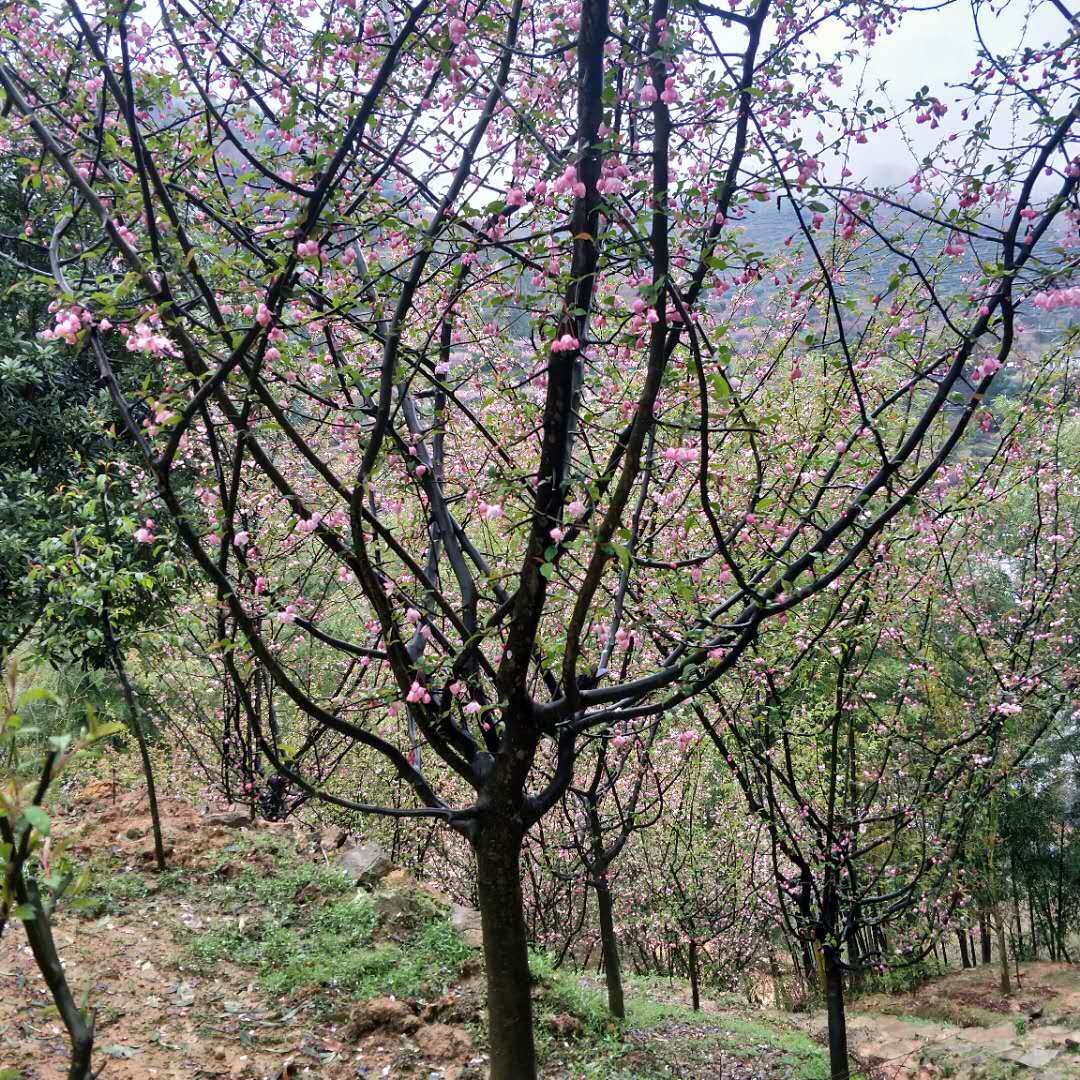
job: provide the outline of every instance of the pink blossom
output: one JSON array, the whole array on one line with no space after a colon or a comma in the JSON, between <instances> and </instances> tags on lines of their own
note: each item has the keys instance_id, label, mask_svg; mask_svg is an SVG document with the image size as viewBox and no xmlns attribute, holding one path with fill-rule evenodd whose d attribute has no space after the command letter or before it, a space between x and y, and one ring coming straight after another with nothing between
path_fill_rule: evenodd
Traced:
<instances>
[{"instance_id":1,"label":"pink blossom","mask_svg":"<svg viewBox=\"0 0 1080 1080\"><path fill-rule=\"evenodd\" d=\"M429 704L431 700L430 694L418 680L414 680L406 696L406 702L411 703L418 703Z\"/></svg>"}]
</instances>

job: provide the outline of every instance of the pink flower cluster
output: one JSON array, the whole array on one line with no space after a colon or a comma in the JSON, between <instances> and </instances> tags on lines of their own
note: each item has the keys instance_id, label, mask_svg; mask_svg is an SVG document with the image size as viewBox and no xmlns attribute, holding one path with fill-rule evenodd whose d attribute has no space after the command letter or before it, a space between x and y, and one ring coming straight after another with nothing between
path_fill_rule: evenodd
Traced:
<instances>
[{"instance_id":1,"label":"pink flower cluster","mask_svg":"<svg viewBox=\"0 0 1080 1080\"><path fill-rule=\"evenodd\" d=\"M126 341L126 347L129 351L147 353L157 356L171 356L176 357L180 355L180 351L168 337L158 332L147 322L143 321L139 323L129 335Z\"/></svg>"},{"instance_id":2,"label":"pink flower cluster","mask_svg":"<svg viewBox=\"0 0 1080 1080\"><path fill-rule=\"evenodd\" d=\"M157 539L154 532L155 526L154 520L148 518L144 520L143 524L134 531L134 539L137 544L147 544L152 543Z\"/></svg>"},{"instance_id":3,"label":"pink flower cluster","mask_svg":"<svg viewBox=\"0 0 1080 1080\"><path fill-rule=\"evenodd\" d=\"M586 193L585 184L579 179L576 166L571 164L567 166L562 175L552 185L553 192L557 194L572 193L579 198L583 198Z\"/></svg>"},{"instance_id":4,"label":"pink flower cluster","mask_svg":"<svg viewBox=\"0 0 1080 1080\"><path fill-rule=\"evenodd\" d=\"M1068 307L1080 307L1080 286L1046 291L1035 294L1032 298L1033 305L1040 310L1048 311Z\"/></svg>"},{"instance_id":5,"label":"pink flower cluster","mask_svg":"<svg viewBox=\"0 0 1080 1080\"><path fill-rule=\"evenodd\" d=\"M699 454L698 450L693 447L687 446L665 448L662 455L665 460L681 463L687 463L692 462L698 459Z\"/></svg>"},{"instance_id":6,"label":"pink flower cluster","mask_svg":"<svg viewBox=\"0 0 1080 1080\"><path fill-rule=\"evenodd\" d=\"M578 349L580 344L579 339L568 333L558 338L552 342L551 349L552 353L572 352Z\"/></svg>"},{"instance_id":7,"label":"pink flower cluster","mask_svg":"<svg viewBox=\"0 0 1080 1080\"><path fill-rule=\"evenodd\" d=\"M996 373L1002 366L1000 360L995 356L989 356L982 361L973 371L973 375L976 380L980 381Z\"/></svg>"},{"instance_id":8,"label":"pink flower cluster","mask_svg":"<svg viewBox=\"0 0 1080 1080\"><path fill-rule=\"evenodd\" d=\"M429 692L418 680L414 680L406 696L406 702L414 704L417 703L430 704L431 700L431 696Z\"/></svg>"},{"instance_id":9,"label":"pink flower cluster","mask_svg":"<svg viewBox=\"0 0 1080 1080\"><path fill-rule=\"evenodd\" d=\"M55 304L49 306L55 313L55 325L41 332L39 336L44 340L61 340L70 345L75 345L78 337L84 326L92 323L92 317L89 312L77 305L65 308L59 306Z\"/></svg>"}]
</instances>

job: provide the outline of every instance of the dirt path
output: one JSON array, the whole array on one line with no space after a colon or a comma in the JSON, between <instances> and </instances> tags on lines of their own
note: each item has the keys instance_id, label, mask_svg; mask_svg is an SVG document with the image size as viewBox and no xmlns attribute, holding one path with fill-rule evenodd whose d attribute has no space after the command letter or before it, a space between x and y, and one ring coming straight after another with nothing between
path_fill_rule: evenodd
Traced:
<instances>
[{"instance_id":1,"label":"dirt path","mask_svg":"<svg viewBox=\"0 0 1080 1080\"><path fill-rule=\"evenodd\" d=\"M852 1052L885 1080L900 1080L951 1077L961 1080L994 1080L1025 1072L1044 1080L1080 1080L1080 967L1040 961L1021 965L1022 988L1008 999L997 991L997 967L987 966L952 974L933 981L912 995L894 996L877 995L860 1001L849 1011L848 1028ZM821 1038L827 1023L823 1013L813 1016L808 1029Z\"/></svg>"}]
</instances>

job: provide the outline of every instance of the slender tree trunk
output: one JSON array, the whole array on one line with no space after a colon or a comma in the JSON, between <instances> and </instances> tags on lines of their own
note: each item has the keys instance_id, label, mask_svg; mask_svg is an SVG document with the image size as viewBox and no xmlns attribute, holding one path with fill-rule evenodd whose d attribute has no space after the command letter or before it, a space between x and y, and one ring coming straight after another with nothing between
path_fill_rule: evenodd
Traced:
<instances>
[{"instance_id":1,"label":"slender tree trunk","mask_svg":"<svg viewBox=\"0 0 1080 1080\"><path fill-rule=\"evenodd\" d=\"M970 959L972 967L976 967L978 963L973 930L969 929L967 933Z\"/></svg>"},{"instance_id":2,"label":"slender tree trunk","mask_svg":"<svg viewBox=\"0 0 1080 1080\"><path fill-rule=\"evenodd\" d=\"M1010 996L1012 992L1010 977L1008 953L1006 945L1006 938L1004 918L1001 901L995 907L994 917L999 955L1000 973L1000 987L1002 995Z\"/></svg>"},{"instance_id":3,"label":"slender tree trunk","mask_svg":"<svg viewBox=\"0 0 1080 1080\"><path fill-rule=\"evenodd\" d=\"M1017 963L1025 953L1025 944L1022 929L1019 892L1016 871L1015 860L1010 857L1010 890L1011 912L1015 928L1016 942L1014 956Z\"/></svg>"},{"instance_id":4,"label":"slender tree trunk","mask_svg":"<svg viewBox=\"0 0 1080 1080\"><path fill-rule=\"evenodd\" d=\"M536 1080L537 1073L532 1021L531 983L520 877L521 838L506 821L486 820L474 844L477 862L478 898L481 918L487 985L490 1051L490 1080Z\"/></svg>"},{"instance_id":5,"label":"slender tree trunk","mask_svg":"<svg viewBox=\"0 0 1080 1080\"><path fill-rule=\"evenodd\" d=\"M1030 933L1032 945L1031 960L1038 960L1038 928L1032 892L1030 885L1028 888L1028 911L1030 926Z\"/></svg>"},{"instance_id":6,"label":"slender tree trunk","mask_svg":"<svg viewBox=\"0 0 1080 1080\"><path fill-rule=\"evenodd\" d=\"M828 1023L828 1036L831 1080L849 1080L850 1074L846 1025L843 978L838 951L833 946L825 946L823 950L826 1004Z\"/></svg>"},{"instance_id":7,"label":"slender tree trunk","mask_svg":"<svg viewBox=\"0 0 1080 1080\"><path fill-rule=\"evenodd\" d=\"M984 911L980 913L979 921L981 956L981 963L985 965L991 963L992 957L991 938L990 919L988 913Z\"/></svg>"},{"instance_id":8,"label":"slender tree trunk","mask_svg":"<svg viewBox=\"0 0 1080 1080\"><path fill-rule=\"evenodd\" d=\"M863 973L861 965L862 951L858 933L857 929L851 936L848 942L848 964L851 974L851 994L856 994L861 990L863 979ZM857 908L853 915L853 919L858 919L859 915Z\"/></svg>"},{"instance_id":9,"label":"slender tree trunk","mask_svg":"<svg viewBox=\"0 0 1080 1080\"><path fill-rule=\"evenodd\" d=\"M598 905L602 952L609 1009L612 1015L621 1019L625 1017L624 995L621 974L621 966L617 939L615 931L612 897L604 871L597 875L595 888Z\"/></svg>"},{"instance_id":10,"label":"slender tree trunk","mask_svg":"<svg viewBox=\"0 0 1080 1080\"><path fill-rule=\"evenodd\" d=\"M967 969L972 966L969 960L966 935L963 930L958 929L956 932L960 952L962 969Z\"/></svg>"},{"instance_id":11,"label":"slender tree trunk","mask_svg":"<svg viewBox=\"0 0 1080 1080\"><path fill-rule=\"evenodd\" d=\"M17 888L22 895L18 898L33 911L33 917L24 921L23 925L36 963L46 983L61 1018L68 1032L71 1052L68 1080L91 1080L93 1075L91 1064L94 1036L93 1015L85 1017L75 1002L53 939L50 920L42 904L36 882L21 876Z\"/></svg>"},{"instance_id":12,"label":"slender tree trunk","mask_svg":"<svg viewBox=\"0 0 1080 1080\"><path fill-rule=\"evenodd\" d=\"M130 718L130 726L136 738L147 788L148 806L150 814L156 864L159 871L164 872L167 868L161 821L157 798L155 781L152 763L141 719L138 713L136 704L125 674L123 680Z\"/></svg>"},{"instance_id":13,"label":"slender tree trunk","mask_svg":"<svg viewBox=\"0 0 1080 1080\"><path fill-rule=\"evenodd\" d=\"M692 1005L693 1011L700 1011L700 991L698 957L698 943L693 939L689 940L689 972L691 987Z\"/></svg>"},{"instance_id":14,"label":"slender tree trunk","mask_svg":"<svg viewBox=\"0 0 1080 1080\"><path fill-rule=\"evenodd\" d=\"M1065 822L1063 817L1059 829L1058 864L1057 899L1057 923L1056 927L1057 951L1060 957L1068 960L1065 944L1065 929L1066 923L1064 899L1064 863L1065 841Z\"/></svg>"},{"instance_id":15,"label":"slender tree trunk","mask_svg":"<svg viewBox=\"0 0 1080 1080\"><path fill-rule=\"evenodd\" d=\"M166 859L152 764L136 698L126 671L122 652L113 630L110 609L107 599L102 599L102 625L111 661L120 683L129 717L129 726L135 736L139 750L146 784L157 868L163 873L166 869ZM106 537L111 541L112 534L107 502L103 494L101 502Z\"/></svg>"}]
</instances>

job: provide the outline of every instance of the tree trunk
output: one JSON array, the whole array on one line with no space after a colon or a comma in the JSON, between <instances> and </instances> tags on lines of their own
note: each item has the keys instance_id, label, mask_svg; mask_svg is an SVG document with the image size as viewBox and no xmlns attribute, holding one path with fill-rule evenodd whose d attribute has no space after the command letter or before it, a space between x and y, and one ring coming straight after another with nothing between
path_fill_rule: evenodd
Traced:
<instances>
[{"instance_id":1,"label":"tree trunk","mask_svg":"<svg viewBox=\"0 0 1080 1080\"><path fill-rule=\"evenodd\" d=\"M1001 902L996 907L994 921L996 925L996 932L999 955L1000 973L1000 987L1002 995L1010 996L1012 992L1010 977L1008 954L1006 943L1005 925Z\"/></svg>"},{"instance_id":2,"label":"tree trunk","mask_svg":"<svg viewBox=\"0 0 1080 1080\"><path fill-rule=\"evenodd\" d=\"M968 953L966 936L964 931L958 929L956 932L960 952L962 969L967 969L971 967Z\"/></svg>"},{"instance_id":3,"label":"tree trunk","mask_svg":"<svg viewBox=\"0 0 1080 1080\"><path fill-rule=\"evenodd\" d=\"M159 872L164 872L167 868L161 821L157 799L155 779L147 741L134 691L128 678L121 651L113 633L109 611L106 607L103 612L103 624L114 668L120 682L129 718L129 727L136 738L147 788L148 806L150 814L156 865Z\"/></svg>"},{"instance_id":4,"label":"tree trunk","mask_svg":"<svg viewBox=\"0 0 1080 1080\"><path fill-rule=\"evenodd\" d=\"M475 842L479 907L481 916L487 987L490 1049L490 1080L536 1080L537 1074L532 1022L531 984L520 877L521 839L506 822L488 821Z\"/></svg>"},{"instance_id":5,"label":"tree trunk","mask_svg":"<svg viewBox=\"0 0 1080 1080\"><path fill-rule=\"evenodd\" d=\"M1031 953L1031 958L1034 962L1038 960L1038 928L1031 886L1029 884L1027 897L1028 901L1028 911L1030 926L1030 934L1032 946Z\"/></svg>"},{"instance_id":6,"label":"tree trunk","mask_svg":"<svg viewBox=\"0 0 1080 1080\"><path fill-rule=\"evenodd\" d=\"M126 671L122 651L113 631L109 604L107 598L102 601L102 627L113 666L120 682L129 717L129 725L136 738L146 782L154 845L156 866L160 872L166 871L166 859L153 769L136 697ZM101 503L106 537L111 541L112 535L107 501L103 493ZM115 797L115 781L114 777L114 801Z\"/></svg>"},{"instance_id":7,"label":"tree trunk","mask_svg":"<svg viewBox=\"0 0 1080 1080\"><path fill-rule=\"evenodd\" d=\"M693 1011L700 1011L700 992L698 958L698 943L692 938L689 943L689 972L691 987L692 1005Z\"/></svg>"},{"instance_id":8,"label":"tree trunk","mask_svg":"<svg viewBox=\"0 0 1080 1080\"><path fill-rule=\"evenodd\" d=\"M602 952L609 1009L612 1015L620 1019L625 1017L624 995L621 974L621 967L614 921L613 907L611 893L605 876L602 871L597 877L595 888L598 905Z\"/></svg>"},{"instance_id":9,"label":"tree trunk","mask_svg":"<svg viewBox=\"0 0 1080 1080\"><path fill-rule=\"evenodd\" d=\"M833 946L825 946L823 950L826 1004L828 1021L828 1036L831 1080L849 1080L850 1074L846 1026L843 979L838 952Z\"/></svg>"},{"instance_id":10,"label":"tree trunk","mask_svg":"<svg viewBox=\"0 0 1080 1080\"><path fill-rule=\"evenodd\" d=\"M973 930L969 929L967 932L968 939L969 953L972 967L976 967L978 963Z\"/></svg>"},{"instance_id":11,"label":"tree trunk","mask_svg":"<svg viewBox=\"0 0 1080 1080\"><path fill-rule=\"evenodd\" d=\"M991 964L992 957L990 919L987 913L982 912L979 917L980 942L981 950L981 964Z\"/></svg>"},{"instance_id":12,"label":"tree trunk","mask_svg":"<svg viewBox=\"0 0 1080 1080\"><path fill-rule=\"evenodd\" d=\"M17 885L20 901L32 909L33 917L25 920L23 924L36 964L47 985L61 1019L68 1031L71 1053L68 1080L91 1080L93 1075L91 1064L94 1036L93 1014L89 1019L84 1016L74 999L53 939L49 918L42 905L36 882L27 878Z\"/></svg>"}]
</instances>

